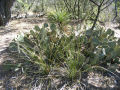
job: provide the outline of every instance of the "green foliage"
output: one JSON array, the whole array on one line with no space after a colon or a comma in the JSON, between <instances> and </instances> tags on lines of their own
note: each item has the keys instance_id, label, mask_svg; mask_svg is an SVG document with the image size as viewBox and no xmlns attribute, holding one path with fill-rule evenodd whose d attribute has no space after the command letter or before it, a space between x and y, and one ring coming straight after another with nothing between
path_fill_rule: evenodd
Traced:
<instances>
[{"instance_id":1,"label":"green foliage","mask_svg":"<svg viewBox=\"0 0 120 90\"><path fill-rule=\"evenodd\" d=\"M76 80L76 79L81 77L82 73L86 72L92 69L92 67L97 66L103 65L108 66L106 65L111 64L120 63L119 61L120 55L120 38L118 41L114 36L114 32L110 29L109 29L106 31L99 27L96 27L96 30L87 30L82 33L80 34L82 35L75 36L75 34L73 32L69 37L65 35L64 35L61 37L59 37L59 32L58 34L56 29L57 29L55 24L49 24L45 23L42 28L40 28L37 26L35 26L34 30L31 30L29 34L24 35L24 38L21 36L18 37L15 41L11 43L9 49L14 52L15 52L15 48L19 56L20 60L18 60L18 63L21 63L21 66L27 74L35 74L48 75L51 70L52 72L52 68L57 67L57 68L64 67L66 71L64 75L66 77L70 79L71 80Z\"/></svg>"},{"instance_id":2,"label":"green foliage","mask_svg":"<svg viewBox=\"0 0 120 90\"><path fill-rule=\"evenodd\" d=\"M70 0L64 0L64 3L63 1L64 4L63 3L64 7L70 14L71 12L71 18L76 19L85 20L89 18L87 17L90 17L93 10L92 6L93 7L96 8L92 5L91 4L89 0L74 0L68 1Z\"/></svg>"},{"instance_id":3,"label":"green foliage","mask_svg":"<svg viewBox=\"0 0 120 90\"><path fill-rule=\"evenodd\" d=\"M42 75L49 74L50 70L55 66L55 67L58 66L60 67L63 63L67 64L66 66L68 73L67 72L68 78L76 78L74 77L78 74L76 73L80 73L82 72L78 71L81 67L83 63L84 61L85 63L85 59L84 55L81 54L81 48L80 43L81 43L79 38L76 39L76 36L73 34L72 34L68 37L64 35L64 36L60 37L59 38L56 30L56 26L57 25L53 24L48 25L46 22L42 28L40 28L37 26L35 26L34 30L31 30L29 34L24 35L24 41L22 36L18 36L18 38L17 38L10 44L9 48L12 53L16 52L14 51L18 52L19 58L22 60L18 60L18 64L19 63L23 64L21 66L27 74L33 73L37 73L35 72L42 74ZM51 32L49 32L49 29L51 29Z\"/></svg>"},{"instance_id":4,"label":"green foliage","mask_svg":"<svg viewBox=\"0 0 120 90\"><path fill-rule=\"evenodd\" d=\"M52 23L57 23L59 26L61 28L67 24L68 24L70 20L69 21L70 15L71 14L69 14L64 10L60 10L62 11L59 10L57 11L52 11L48 12L48 20Z\"/></svg>"},{"instance_id":5,"label":"green foliage","mask_svg":"<svg viewBox=\"0 0 120 90\"><path fill-rule=\"evenodd\" d=\"M41 8L40 10L41 7L39 6L35 6L35 8L33 10L34 13L36 13L40 12Z\"/></svg>"},{"instance_id":6,"label":"green foliage","mask_svg":"<svg viewBox=\"0 0 120 90\"><path fill-rule=\"evenodd\" d=\"M119 39L118 41L116 37L114 37L114 31L113 31L110 29L109 29L106 31L101 28L97 27L96 30L87 30L86 32L86 36L88 36L83 39L88 41L89 42L84 41L85 47L84 51L83 49L85 55L88 57L90 57L91 60L94 61L94 59L99 59L96 61L99 61L99 64L105 64L109 63L112 64L116 63L120 63L118 58L119 58L120 49L119 44Z\"/></svg>"},{"instance_id":7,"label":"green foliage","mask_svg":"<svg viewBox=\"0 0 120 90\"><path fill-rule=\"evenodd\" d=\"M75 53L69 54L73 56L69 56L69 58L67 59L70 59L66 61L67 63L67 68L68 74L67 74L70 79L74 79L80 77L82 72L82 70L86 70L81 68L85 67L86 63L84 66L84 64L86 61L86 59L84 55L83 54L82 55L80 51L79 53L77 52ZM88 69L87 67L86 69ZM76 53L77 53L77 54L76 55Z\"/></svg>"},{"instance_id":8,"label":"green foliage","mask_svg":"<svg viewBox=\"0 0 120 90\"><path fill-rule=\"evenodd\" d=\"M20 4L22 11L27 12L29 9L30 11L30 9L32 5L32 3L29 3L29 0L18 0L16 1Z\"/></svg>"}]
</instances>

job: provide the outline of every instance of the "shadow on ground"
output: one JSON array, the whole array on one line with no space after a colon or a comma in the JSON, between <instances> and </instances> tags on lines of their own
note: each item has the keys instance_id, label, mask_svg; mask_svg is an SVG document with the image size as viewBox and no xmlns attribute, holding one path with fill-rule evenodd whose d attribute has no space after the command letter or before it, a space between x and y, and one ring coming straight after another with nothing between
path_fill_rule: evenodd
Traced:
<instances>
[{"instance_id":1,"label":"shadow on ground","mask_svg":"<svg viewBox=\"0 0 120 90\"><path fill-rule=\"evenodd\" d=\"M14 64L14 60L17 59L12 57L12 56L10 57L11 54L10 53L8 49L7 49L3 51L3 53L2 51L0 55L4 55L2 56L6 55L6 56L4 59L4 63L3 61L0 65L0 90L31 90L29 87L29 85L33 82L34 82L31 78L33 77L27 77L23 74L22 73L21 71L16 72L12 71L13 70L8 67L7 66L7 70L5 66L4 68L4 64L10 63ZM97 87L93 85L88 83L87 79L86 78L84 78L88 76L87 75L88 74L82 75L85 76L85 77L82 77L85 79L81 82L85 84L84 85L83 87L86 87L82 90L120 90L120 85L119 80L117 86L112 88L108 86L104 88L102 87ZM59 89L54 89L56 88L52 89L50 87L48 90L61 90ZM31 89L34 90L41 90L39 87L39 89ZM8 55L9 57L10 58L6 58ZM65 90L70 90L68 89L62 89ZM78 90L76 89L70 89L73 90ZM45 81L43 81L46 83L49 83ZM43 90L47 90L46 89L41 89ZM65 85L61 86L62 87ZM78 89L81 90L83 89ZM64 79L63 81L65 81Z\"/></svg>"}]
</instances>

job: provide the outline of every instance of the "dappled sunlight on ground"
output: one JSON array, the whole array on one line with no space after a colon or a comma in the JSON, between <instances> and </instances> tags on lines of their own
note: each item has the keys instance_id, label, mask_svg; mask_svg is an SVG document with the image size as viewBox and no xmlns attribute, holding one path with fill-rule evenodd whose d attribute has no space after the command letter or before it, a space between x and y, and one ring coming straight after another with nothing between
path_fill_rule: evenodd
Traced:
<instances>
[{"instance_id":1,"label":"dappled sunlight on ground","mask_svg":"<svg viewBox=\"0 0 120 90\"><path fill-rule=\"evenodd\" d=\"M38 18L38 19L33 19L35 18L31 19L25 19L12 20L4 27L0 27L0 64L4 59L1 57L3 56L2 53L8 46L11 41L15 38L21 33L26 33L30 31L30 30L34 28L35 25L38 25L40 28L44 22L43 20L43 22L39 22L39 20L42 20ZM38 20L38 22L36 21ZM31 23L30 21L31 20ZM35 21L37 22L34 22Z\"/></svg>"}]
</instances>

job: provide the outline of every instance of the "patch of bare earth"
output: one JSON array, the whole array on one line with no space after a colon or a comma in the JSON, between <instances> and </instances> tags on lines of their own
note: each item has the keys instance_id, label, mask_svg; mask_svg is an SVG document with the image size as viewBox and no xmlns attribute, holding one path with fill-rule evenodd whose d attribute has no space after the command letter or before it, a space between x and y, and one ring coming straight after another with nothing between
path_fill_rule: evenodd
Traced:
<instances>
[{"instance_id":1,"label":"patch of bare earth","mask_svg":"<svg viewBox=\"0 0 120 90\"><path fill-rule=\"evenodd\" d=\"M23 19L13 20L9 22L7 26L4 27L0 27L0 64L1 63L4 61L3 58L1 58L3 55L1 55L4 50L8 47L9 43L21 33L25 33L29 32L29 30L33 29L35 25L37 25L41 27L43 23L45 20L46 19L36 18L32 18L30 19Z\"/></svg>"}]
</instances>

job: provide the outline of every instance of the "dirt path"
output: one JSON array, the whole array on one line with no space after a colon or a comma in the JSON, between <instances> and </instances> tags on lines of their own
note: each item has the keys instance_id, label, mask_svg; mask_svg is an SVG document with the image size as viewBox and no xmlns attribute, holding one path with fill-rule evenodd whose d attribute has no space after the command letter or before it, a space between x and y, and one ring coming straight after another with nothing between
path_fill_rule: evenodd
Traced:
<instances>
[{"instance_id":1,"label":"dirt path","mask_svg":"<svg viewBox=\"0 0 120 90\"><path fill-rule=\"evenodd\" d=\"M5 59L7 58L3 58L7 56L3 54L5 54L5 51L11 41L16 37L17 37L18 34L22 33L29 32L29 30L33 29L35 25L37 25L41 27L43 22L44 22L44 19L36 18L35 19L31 18L33 19L28 19L14 20L10 21L6 27L0 27L0 65L4 60Z\"/></svg>"}]
</instances>

